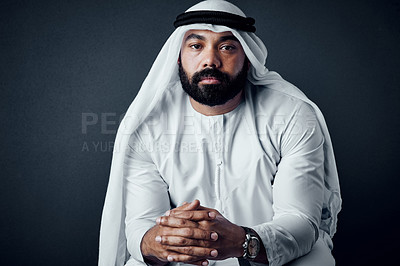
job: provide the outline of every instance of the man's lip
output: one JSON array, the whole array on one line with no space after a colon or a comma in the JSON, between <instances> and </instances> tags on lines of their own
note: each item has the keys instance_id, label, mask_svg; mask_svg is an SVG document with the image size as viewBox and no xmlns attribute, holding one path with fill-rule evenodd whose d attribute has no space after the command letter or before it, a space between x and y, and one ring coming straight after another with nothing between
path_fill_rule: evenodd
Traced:
<instances>
[{"instance_id":1,"label":"man's lip","mask_svg":"<svg viewBox=\"0 0 400 266\"><path fill-rule=\"evenodd\" d=\"M221 83L221 81L215 77L202 77L200 83L207 84L217 84Z\"/></svg>"}]
</instances>

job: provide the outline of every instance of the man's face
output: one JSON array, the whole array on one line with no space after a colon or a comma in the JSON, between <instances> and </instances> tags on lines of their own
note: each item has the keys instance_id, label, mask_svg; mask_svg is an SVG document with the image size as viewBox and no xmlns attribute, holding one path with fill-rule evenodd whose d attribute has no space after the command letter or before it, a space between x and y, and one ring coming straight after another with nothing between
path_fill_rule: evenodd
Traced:
<instances>
[{"instance_id":1,"label":"man's face","mask_svg":"<svg viewBox=\"0 0 400 266\"><path fill-rule=\"evenodd\" d=\"M179 66L179 72L183 88L188 95L198 102L210 106L220 105L225 103L236 96L244 87L247 77L248 63L243 49L239 41L229 32L216 33L208 30L190 30L185 34L182 45Z\"/></svg>"}]
</instances>

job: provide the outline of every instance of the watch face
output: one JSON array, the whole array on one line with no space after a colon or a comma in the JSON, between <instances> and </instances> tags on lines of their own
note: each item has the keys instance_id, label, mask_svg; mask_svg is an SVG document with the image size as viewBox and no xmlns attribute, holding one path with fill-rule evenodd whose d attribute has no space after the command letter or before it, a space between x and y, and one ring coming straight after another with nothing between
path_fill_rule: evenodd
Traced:
<instances>
[{"instance_id":1,"label":"watch face","mask_svg":"<svg viewBox=\"0 0 400 266\"><path fill-rule=\"evenodd\" d=\"M247 249L249 254L248 254L250 258L254 258L258 255L259 251L259 240L255 237L251 237L248 243L248 247Z\"/></svg>"}]
</instances>

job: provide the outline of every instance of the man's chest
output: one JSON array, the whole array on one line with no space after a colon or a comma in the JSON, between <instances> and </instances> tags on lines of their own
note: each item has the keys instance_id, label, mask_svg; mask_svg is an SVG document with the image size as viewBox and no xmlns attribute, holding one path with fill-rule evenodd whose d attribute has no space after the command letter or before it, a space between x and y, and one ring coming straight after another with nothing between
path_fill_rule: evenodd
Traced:
<instances>
[{"instance_id":1,"label":"man's chest","mask_svg":"<svg viewBox=\"0 0 400 266\"><path fill-rule=\"evenodd\" d=\"M188 191L195 190L199 187L213 192L217 186L221 197L227 196L238 187L246 183L253 182L270 186L277 170L280 157L273 144L266 139L261 139L257 131L251 130L248 122L230 120L223 116L219 116L203 121L194 119L191 123L186 119L187 125L178 132L157 136L158 151L151 154L160 174L170 187L171 190L176 189Z\"/></svg>"}]
</instances>

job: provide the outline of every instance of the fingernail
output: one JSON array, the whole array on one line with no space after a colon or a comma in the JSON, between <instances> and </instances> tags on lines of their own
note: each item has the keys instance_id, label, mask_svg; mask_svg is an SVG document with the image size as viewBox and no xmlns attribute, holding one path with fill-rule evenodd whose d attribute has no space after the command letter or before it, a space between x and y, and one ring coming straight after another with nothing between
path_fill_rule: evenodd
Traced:
<instances>
[{"instance_id":1,"label":"fingernail","mask_svg":"<svg viewBox=\"0 0 400 266\"><path fill-rule=\"evenodd\" d=\"M218 238L218 234L214 232L212 233L211 234L211 239L213 240L217 240Z\"/></svg>"},{"instance_id":2,"label":"fingernail","mask_svg":"<svg viewBox=\"0 0 400 266\"><path fill-rule=\"evenodd\" d=\"M162 238L160 237L162 236L156 236L155 241L159 243L161 243Z\"/></svg>"},{"instance_id":3,"label":"fingernail","mask_svg":"<svg viewBox=\"0 0 400 266\"><path fill-rule=\"evenodd\" d=\"M210 212L209 211L208 216L213 219L216 217L216 213L214 212Z\"/></svg>"},{"instance_id":4,"label":"fingernail","mask_svg":"<svg viewBox=\"0 0 400 266\"><path fill-rule=\"evenodd\" d=\"M208 261L203 261L202 264L203 266L207 266L208 265Z\"/></svg>"},{"instance_id":5,"label":"fingernail","mask_svg":"<svg viewBox=\"0 0 400 266\"><path fill-rule=\"evenodd\" d=\"M173 261L173 256L169 255L167 258L168 261L171 262Z\"/></svg>"},{"instance_id":6,"label":"fingernail","mask_svg":"<svg viewBox=\"0 0 400 266\"><path fill-rule=\"evenodd\" d=\"M213 250L212 252L211 250L211 256L214 257L218 256L218 251L217 250Z\"/></svg>"},{"instance_id":7,"label":"fingernail","mask_svg":"<svg viewBox=\"0 0 400 266\"><path fill-rule=\"evenodd\" d=\"M182 205L184 205L188 204L188 202L184 201Z\"/></svg>"},{"instance_id":8,"label":"fingernail","mask_svg":"<svg viewBox=\"0 0 400 266\"><path fill-rule=\"evenodd\" d=\"M156 223L159 224L160 224L161 220L161 218L159 216L156 220Z\"/></svg>"},{"instance_id":9,"label":"fingernail","mask_svg":"<svg viewBox=\"0 0 400 266\"><path fill-rule=\"evenodd\" d=\"M170 210L168 210L165 214L166 216L170 216Z\"/></svg>"}]
</instances>

